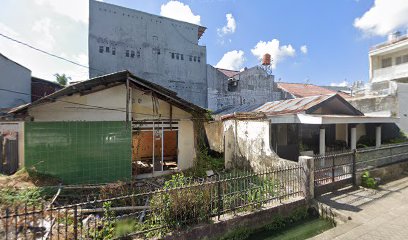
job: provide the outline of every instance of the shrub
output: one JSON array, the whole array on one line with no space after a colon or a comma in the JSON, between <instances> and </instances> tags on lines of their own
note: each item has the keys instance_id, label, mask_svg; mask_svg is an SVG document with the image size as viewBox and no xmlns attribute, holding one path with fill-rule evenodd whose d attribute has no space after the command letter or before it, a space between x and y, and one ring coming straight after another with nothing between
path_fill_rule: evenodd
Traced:
<instances>
[{"instance_id":1,"label":"shrub","mask_svg":"<svg viewBox=\"0 0 408 240\"><path fill-rule=\"evenodd\" d=\"M370 175L368 171L365 171L362 176L362 180L361 185L364 187L370 188L374 189L377 188L378 184L376 180L374 178L370 177Z\"/></svg>"},{"instance_id":2,"label":"shrub","mask_svg":"<svg viewBox=\"0 0 408 240\"><path fill-rule=\"evenodd\" d=\"M152 218L171 228L178 228L186 225L189 223L196 223L208 220L210 212L211 191L209 185L200 185L192 187L184 188L183 187L189 186L188 179L181 174L177 174L172 176L171 180L165 182L164 189L163 187L164 192L156 194L150 201L150 205L152 213Z\"/></svg>"}]
</instances>

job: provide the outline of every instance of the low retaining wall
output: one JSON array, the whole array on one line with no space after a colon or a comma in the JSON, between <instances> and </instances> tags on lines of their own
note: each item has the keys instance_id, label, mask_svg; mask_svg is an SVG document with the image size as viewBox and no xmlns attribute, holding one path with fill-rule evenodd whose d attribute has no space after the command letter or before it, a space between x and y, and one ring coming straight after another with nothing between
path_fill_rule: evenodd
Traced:
<instances>
[{"instance_id":1,"label":"low retaining wall","mask_svg":"<svg viewBox=\"0 0 408 240\"><path fill-rule=\"evenodd\" d=\"M227 234L242 228L251 229L256 229L261 228L266 225L272 223L272 218L278 215L284 217L289 216L294 210L300 207L308 207L307 203L305 199L300 199L288 202L282 202L282 204L253 212L237 213L235 216L231 215L230 218L222 219L210 224L202 224L185 231L166 236L164 239L171 240L179 240L202 239L217 239Z\"/></svg>"},{"instance_id":2,"label":"low retaining wall","mask_svg":"<svg viewBox=\"0 0 408 240\"><path fill-rule=\"evenodd\" d=\"M376 178L380 178L382 182L386 182L400 178L400 177L403 173L403 172L408 170L408 162L400 162L402 163L397 163L378 168L367 169L366 171L370 172L370 177ZM361 185L361 177L364 172L365 171L361 171L356 173L356 183L357 185Z\"/></svg>"}]
</instances>

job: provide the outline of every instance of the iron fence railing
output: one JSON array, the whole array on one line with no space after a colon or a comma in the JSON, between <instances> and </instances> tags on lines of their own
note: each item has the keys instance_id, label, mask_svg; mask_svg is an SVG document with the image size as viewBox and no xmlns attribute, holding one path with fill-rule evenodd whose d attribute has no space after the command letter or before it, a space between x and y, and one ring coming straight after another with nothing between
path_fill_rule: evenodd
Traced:
<instances>
[{"instance_id":1,"label":"iron fence railing","mask_svg":"<svg viewBox=\"0 0 408 240\"><path fill-rule=\"evenodd\" d=\"M384 145L380 147L374 147L359 149L357 150L356 163L356 170L359 171L372 167L379 167L403 161L408 159L408 143L402 143L400 144L392 144Z\"/></svg>"},{"instance_id":2,"label":"iron fence railing","mask_svg":"<svg viewBox=\"0 0 408 240\"><path fill-rule=\"evenodd\" d=\"M165 183L163 188L153 191L122 196L107 199L90 201L71 205L57 206L41 204L21 205L0 209L0 239L111 239L123 236L144 235L154 234L161 231L176 229L185 226L209 221L217 217L237 211L249 210L270 204L279 203L285 200L304 196L302 189L301 172L303 168L299 166L293 166L256 173L245 171L236 172L212 177L201 181L194 180L177 175L171 180Z\"/></svg>"}]
</instances>

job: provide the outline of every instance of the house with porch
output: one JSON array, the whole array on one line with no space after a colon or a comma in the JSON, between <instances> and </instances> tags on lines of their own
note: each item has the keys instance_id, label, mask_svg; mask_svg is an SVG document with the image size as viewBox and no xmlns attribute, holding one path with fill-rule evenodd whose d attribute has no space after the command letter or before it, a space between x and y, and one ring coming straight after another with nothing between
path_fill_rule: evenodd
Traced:
<instances>
[{"instance_id":1,"label":"house with porch","mask_svg":"<svg viewBox=\"0 0 408 240\"><path fill-rule=\"evenodd\" d=\"M101 76L73 84L29 104L13 109L10 113L16 118L24 121L24 156L24 164L27 169L34 169L38 172L58 177L68 184L85 183L104 183L135 178L151 177L186 169L192 167L195 156L195 133L201 122L206 120L207 111L200 107L178 97L176 93L158 85L138 77L127 71L122 71Z\"/></svg>"},{"instance_id":2,"label":"house with porch","mask_svg":"<svg viewBox=\"0 0 408 240\"><path fill-rule=\"evenodd\" d=\"M244 106L215 113L218 124L223 130L223 142L213 143L217 140L209 138L210 146L217 146L222 145L225 156L226 167L241 166L245 165L257 170L265 166L280 165L284 159L288 160L297 161L300 155L324 154L329 151L334 151L350 149L356 149L358 140L361 136L368 135L375 137L376 146L380 146L382 139L382 125L396 122L397 118L376 116L367 116L356 109L342 97L338 93L329 95L320 95L265 103L261 105ZM266 155L271 157L266 158L258 157Z\"/></svg>"}]
</instances>

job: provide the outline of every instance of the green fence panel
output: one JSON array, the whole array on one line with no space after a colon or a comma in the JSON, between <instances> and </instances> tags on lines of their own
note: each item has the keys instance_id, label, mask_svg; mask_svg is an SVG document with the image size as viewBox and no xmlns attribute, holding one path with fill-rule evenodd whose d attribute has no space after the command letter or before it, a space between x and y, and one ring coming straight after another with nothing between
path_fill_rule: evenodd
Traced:
<instances>
[{"instance_id":1,"label":"green fence panel","mask_svg":"<svg viewBox=\"0 0 408 240\"><path fill-rule=\"evenodd\" d=\"M38 172L58 177L63 180L64 184L90 184L114 182L120 180L125 181L131 179L131 129L126 122L113 121L87 122L29 122L25 123L25 165L27 169L34 169Z\"/></svg>"}]
</instances>

